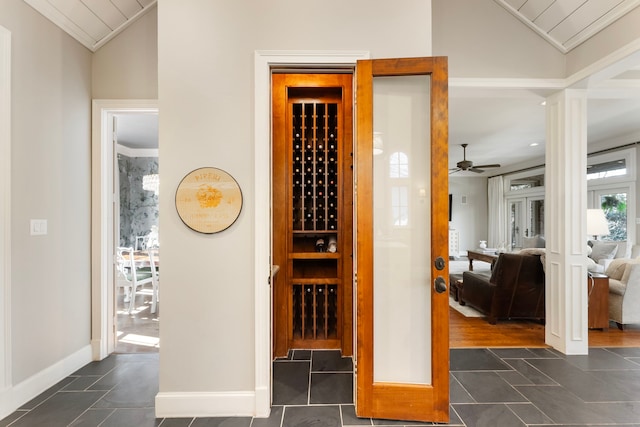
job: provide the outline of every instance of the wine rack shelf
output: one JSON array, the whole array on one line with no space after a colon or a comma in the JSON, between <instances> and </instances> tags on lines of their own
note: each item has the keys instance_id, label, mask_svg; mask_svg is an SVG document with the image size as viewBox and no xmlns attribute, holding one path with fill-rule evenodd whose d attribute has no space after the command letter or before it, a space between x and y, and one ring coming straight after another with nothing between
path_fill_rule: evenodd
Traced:
<instances>
[{"instance_id":1,"label":"wine rack shelf","mask_svg":"<svg viewBox=\"0 0 640 427\"><path fill-rule=\"evenodd\" d=\"M293 314L292 319L293 325L293 335L294 339L303 340L321 340L336 339L338 335L338 287L334 284L303 284L295 283L292 285L293 307Z\"/></svg>"},{"instance_id":2,"label":"wine rack shelf","mask_svg":"<svg viewBox=\"0 0 640 427\"><path fill-rule=\"evenodd\" d=\"M292 182L293 218L292 222L294 231L336 231L338 226L338 195L339 183L338 166L339 162L337 117L338 107L336 103L298 103L292 105Z\"/></svg>"}]
</instances>

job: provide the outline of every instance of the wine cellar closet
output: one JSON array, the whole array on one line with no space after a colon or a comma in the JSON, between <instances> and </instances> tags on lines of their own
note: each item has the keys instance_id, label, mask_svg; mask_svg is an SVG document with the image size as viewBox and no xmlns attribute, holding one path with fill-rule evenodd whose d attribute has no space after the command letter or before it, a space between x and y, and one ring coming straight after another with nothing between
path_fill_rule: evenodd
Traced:
<instances>
[{"instance_id":1,"label":"wine cellar closet","mask_svg":"<svg viewBox=\"0 0 640 427\"><path fill-rule=\"evenodd\" d=\"M352 260L353 158L352 74L307 74L273 73L272 78L272 106L273 140L272 167L273 173L272 188L273 264L281 267L273 282L274 352L275 357L286 356L289 349L341 349L344 355L352 355L352 317L353 313Z\"/></svg>"}]
</instances>

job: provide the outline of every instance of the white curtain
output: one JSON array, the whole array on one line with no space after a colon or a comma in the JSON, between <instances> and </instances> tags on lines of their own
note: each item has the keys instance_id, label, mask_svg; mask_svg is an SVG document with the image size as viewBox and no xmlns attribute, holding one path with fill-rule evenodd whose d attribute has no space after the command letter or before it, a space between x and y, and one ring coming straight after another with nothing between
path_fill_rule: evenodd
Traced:
<instances>
[{"instance_id":1,"label":"white curtain","mask_svg":"<svg viewBox=\"0 0 640 427\"><path fill-rule=\"evenodd\" d=\"M502 175L497 177L489 178L488 183L488 247L493 248L505 248L507 243L506 240L506 215L504 206L504 188Z\"/></svg>"}]
</instances>

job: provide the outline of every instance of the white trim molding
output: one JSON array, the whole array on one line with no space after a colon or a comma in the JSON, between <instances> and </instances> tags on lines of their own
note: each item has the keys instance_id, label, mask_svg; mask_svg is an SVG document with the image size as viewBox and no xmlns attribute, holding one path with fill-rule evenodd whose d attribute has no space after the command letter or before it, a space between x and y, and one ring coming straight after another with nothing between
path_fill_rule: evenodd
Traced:
<instances>
[{"instance_id":1,"label":"white trim molding","mask_svg":"<svg viewBox=\"0 0 640 427\"><path fill-rule=\"evenodd\" d=\"M74 353L8 389L0 392L0 419L10 414L22 405L29 401L63 379L67 377L90 362L92 350L90 345L86 345Z\"/></svg>"},{"instance_id":2,"label":"white trim molding","mask_svg":"<svg viewBox=\"0 0 640 427\"><path fill-rule=\"evenodd\" d=\"M253 392L247 391L241 391L237 392L161 392L156 395L155 402L156 418L175 417L251 417L255 414L255 409L253 405L255 401L255 396Z\"/></svg>"},{"instance_id":3,"label":"white trim molding","mask_svg":"<svg viewBox=\"0 0 640 427\"><path fill-rule=\"evenodd\" d=\"M0 391L8 389L11 385L11 305L11 33L0 25ZM0 410L0 419L4 417L4 412Z\"/></svg>"},{"instance_id":4,"label":"white trim molding","mask_svg":"<svg viewBox=\"0 0 640 427\"><path fill-rule=\"evenodd\" d=\"M113 277L114 231L114 151L113 142L114 132L112 119L115 114L130 113L146 113L158 111L158 100L93 100L92 109L92 254L92 277L91 281L92 297L91 305L92 309L91 341L93 360L102 360L114 350L115 344L114 327L115 303L112 289Z\"/></svg>"},{"instance_id":5,"label":"white trim molding","mask_svg":"<svg viewBox=\"0 0 640 427\"><path fill-rule=\"evenodd\" d=\"M256 51L254 56L255 100L254 150L255 190L255 255L255 320L255 417L268 417L270 410L271 382L271 333L272 329L271 306L271 209L267 210L262 207L271 205L271 69L275 67L311 67L315 66L330 67L355 67L358 60L369 59L369 52L363 51Z\"/></svg>"},{"instance_id":6,"label":"white trim molding","mask_svg":"<svg viewBox=\"0 0 640 427\"><path fill-rule=\"evenodd\" d=\"M131 148L117 143L117 153L122 154L128 157L158 157L158 149L151 148L143 149Z\"/></svg>"}]
</instances>

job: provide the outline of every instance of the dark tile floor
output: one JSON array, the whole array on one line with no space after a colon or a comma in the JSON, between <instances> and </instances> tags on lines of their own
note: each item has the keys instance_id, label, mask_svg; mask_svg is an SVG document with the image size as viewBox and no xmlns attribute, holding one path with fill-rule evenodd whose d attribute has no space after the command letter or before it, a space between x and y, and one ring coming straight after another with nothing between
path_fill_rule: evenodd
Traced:
<instances>
[{"instance_id":1,"label":"dark tile floor","mask_svg":"<svg viewBox=\"0 0 640 427\"><path fill-rule=\"evenodd\" d=\"M208 427L272 427L417 426L430 424L364 419L355 417L352 394L353 380L351 358L341 358L339 352L299 350L291 352L289 358L274 361L273 408L269 419L245 417L227 418L154 418L154 397L158 390L158 354L115 354L100 362L92 362L31 401L0 422L0 427L114 426ZM549 349L457 349L451 350L451 426L480 427L538 427L543 426L640 427L640 348L591 348L589 356L566 356Z\"/></svg>"}]
</instances>

